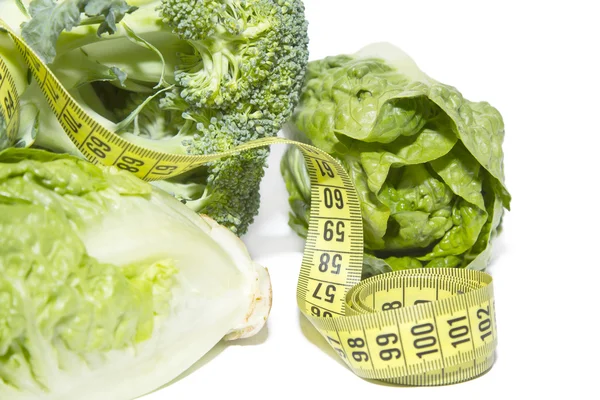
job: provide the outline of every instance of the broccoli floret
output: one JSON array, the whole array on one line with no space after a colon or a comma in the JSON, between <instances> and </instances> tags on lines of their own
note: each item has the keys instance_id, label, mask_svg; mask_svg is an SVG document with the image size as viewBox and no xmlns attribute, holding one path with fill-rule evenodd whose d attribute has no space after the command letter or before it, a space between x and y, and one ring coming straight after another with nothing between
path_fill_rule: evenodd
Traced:
<instances>
[{"instance_id":1,"label":"broccoli floret","mask_svg":"<svg viewBox=\"0 0 600 400\"><path fill-rule=\"evenodd\" d=\"M205 154L220 152L254 139L274 136L290 116L298 101L308 59L308 36L303 3L299 0L131 0L58 0L32 0L29 9L32 18L23 25L22 35L38 53L43 55L54 72L82 105L98 120L127 139L148 148L178 154ZM208 214L240 235L246 232L259 208L259 186L269 152L266 147L217 161L178 177L155 183L200 213ZM57 151L71 151L48 137L49 133L40 127L36 144ZM122 122L133 112L130 124ZM35 35L45 40L27 40Z\"/></svg>"},{"instance_id":2,"label":"broccoli floret","mask_svg":"<svg viewBox=\"0 0 600 400\"><path fill-rule=\"evenodd\" d=\"M167 24L194 47L194 56L185 58L184 62L196 61L192 66L186 66L175 73L175 78L182 89L180 95L196 110L192 114L198 121L207 120L202 110L209 109L212 117L209 124L199 122L200 137L187 148L191 154L205 154L222 151L257 138L275 136L284 122L289 118L298 99L298 94L302 84L307 57L307 24L304 18L304 9L301 1L278 1L264 0L209 2L211 7L193 9L195 1L163 0L161 12ZM269 151L265 148L248 151L238 156L214 163L210 167L207 190L198 210L219 216L217 220L235 230L239 227L246 228L252 221L259 207L258 187L264 174L264 166ZM243 175L244 182L238 182Z\"/></svg>"}]
</instances>

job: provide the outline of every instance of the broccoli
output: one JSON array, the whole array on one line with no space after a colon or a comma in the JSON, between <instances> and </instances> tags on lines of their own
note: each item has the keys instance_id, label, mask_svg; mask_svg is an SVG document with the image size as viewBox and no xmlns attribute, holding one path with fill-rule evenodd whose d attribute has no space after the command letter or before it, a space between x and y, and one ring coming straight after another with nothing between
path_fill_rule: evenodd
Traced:
<instances>
[{"instance_id":1,"label":"broccoli","mask_svg":"<svg viewBox=\"0 0 600 400\"><path fill-rule=\"evenodd\" d=\"M205 154L223 151L250 140L275 135L290 116L299 98L308 59L308 35L303 3L299 0L127 0L33 0L29 5L30 18L21 27L21 35L49 66L78 102L103 125L131 141L147 148L178 154ZM239 235L246 233L259 209L259 188L269 152L266 147L223 159L174 178L155 183L199 213L207 214ZM21 102L36 105L39 110L37 130L33 144L53 151L77 153L76 149L57 137L55 122L44 116L51 110L43 104L39 88L30 87L25 90Z\"/></svg>"}]
</instances>

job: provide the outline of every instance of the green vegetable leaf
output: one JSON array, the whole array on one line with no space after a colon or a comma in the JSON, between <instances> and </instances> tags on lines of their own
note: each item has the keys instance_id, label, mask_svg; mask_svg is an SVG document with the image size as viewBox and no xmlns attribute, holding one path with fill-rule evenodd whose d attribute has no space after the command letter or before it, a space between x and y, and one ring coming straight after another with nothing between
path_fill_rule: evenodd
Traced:
<instances>
[{"instance_id":1,"label":"green vegetable leaf","mask_svg":"<svg viewBox=\"0 0 600 400\"><path fill-rule=\"evenodd\" d=\"M103 16L104 18L103 22L99 24L98 33L99 36L107 32L110 34L116 33L117 29L116 25L126 14L134 12L138 7L128 5L126 0L83 0L83 12L89 17Z\"/></svg>"},{"instance_id":2,"label":"green vegetable leaf","mask_svg":"<svg viewBox=\"0 0 600 400\"><path fill-rule=\"evenodd\" d=\"M476 242L470 250L465 255L465 260L472 269L484 270L490 261L492 254L492 241L497 234L501 223L504 210L503 203L501 197L492 190L490 182L495 178L484 179L485 200L487 207L487 211L490 216L487 220Z\"/></svg>"},{"instance_id":3,"label":"green vegetable leaf","mask_svg":"<svg viewBox=\"0 0 600 400\"><path fill-rule=\"evenodd\" d=\"M456 143L457 139L454 133L446 125L442 125L438 128L434 129L424 128L416 137L408 138L400 138L385 148L385 151L365 151L360 154L361 163L368 176L369 187L374 193L378 193L386 179L389 173L390 168L423 163L434 160L448 153Z\"/></svg>"},{"instance_id":4,"label":"green vegetable leaf","mask_svg":"<svg viewBox=\"0 0 600 400\"><path fill-rule=\"evenodd\" d=\"M468 151L461 144L457 144L450 153L436 160L433 160L430 164L433 169L453 191L457 195L477 206L482 210L486 210L482 193L482 181L480 177L480 165Z\"/></svg>"},{"instance_id":5,"label":"green vegetable leaf","mask_svg":"<svg viewBox=\"0 0 600 400\"><path fill-rule=\"evenodd\" d=\"M365 253L363 256L363 264L362 275L361 279L366 279L370 277L393 271L392 270L391 266L385 261L372 255Z\"/></svg>"},{"instance_id":6,"label":"green vegetable leaf","mask_svg":"<svg viewBox=\"0 0 600 400\"><path fill-rule=\"evenodd\" d=\"M285 182L289 195L289 201L292 208L289 224L297 233L303 237L307 236L310 213L311 189L310 180L301 151L295 146L290 146L286 151L284 158L285 162L281 162L281 172Z\"/></svg>"},{"instance_id":7,"label":"green vegetable leaf","mask_svg":"<svg viewBox=\"0 0 600 400\"><path fill-rule=\"evenodd\" d=\"M435 241L442 238L453 225L452 212L453 194L449 187L432 175L424 165L419 164L404 167L393 171L386 185L379 194L378 198L389 207L392 219L389 223L385 238L385 248L389 250L396 250L426 248Z\"/></svg>"},{"instance_id":8,"label":"green vegetable leaf","mask_svg":"<svg viewBox=\"0 0 600 400\"><path fill-rule=\"evenodd\" d=\"M166 81L165 83L166 64L165 58L160 50L149 42L138 35L126 24L122 22L121 26L124 28L125 34L130 41L153 52L155 54L156 54L161 61L162 65L162 69L161 73L160 78L154 89L158 89L167 86Z\"/></svg>"},{"instance_id":9,"label":"green vegetable leaf","mask_svg":"<svg viewBox=\"0 0 600 400\"><path fill-rule=\"evenodd\" d=\"M452 210L452 228L448 230L442 239L436 244L431 253L419 258L422 260L431 260L437 257L445 257L451 255L459 255L469 250L476 242L488 216L486 212L470 204L461 198Z\"/></svg>"},{"instance_id":10,"label":"green vegetable leaf","mask_svg":"<svg viewBox=\"0 0 600 400\"><path fill-rule=\"evenodd\" d=\"M327 152L332 152L335 147L339 145L339 140L335 134L335 114L336 110L334 104L326 102L320 103L316 100L312 100L307 97L304 107L300 106L295 110L294 122L292 131L297 130L304 132L308 131L321 133L310 138L311 142L316 146ZM306 91L303 96L308 97L310 92ZM313 103L313 108L309 105Z\"/></svg>"},{"instance_id":11,"label":"green vegetable leaf","mask_svg":"<svg viewBox=\"0 0 600 400\"><path fill-rule=\"evenodd\" d=\"M377 117L370 135L362 140L368 142L390 143L402 136L412 136L420 133L427 123L438 111L436 107L425 96L420 97L406 98L395 98L384 103L377 114Z\"/></svg>"},{"instance_id":12,"label":"green vegetable leaf","mask_svg":"<svg viewBox=\"0 0 600 400\"><path fill-rule=\"evenodd\" d=\"M498 111L486 102L475 103L464 99L455 88L440 84L433 84L430 90L430 98L444 110L452 119L456 125L458 137L469 151L486 170L503 184L504 176L502 143L504 138L504 125L502 117Z\"/></svg>"},{"instance_id":13,"label":"green vegetable leaf","mask_svg":"<svg viewBox=\"0 0 600 400\"><path fill-rule=\"evenodd\" d=\"M410 269L421 268L423 267L422 263L417 259L413 257L407 256L401 257L389 257L384 260L394 271Z\"/></svg>"},{"instance_id":14,"label":"green vegetable leaf","mask_svg":"<svg viewBox=\"0 0 600 400\"><path fill-rule=\"evenodd\" d=\"M449 255L451 256L440 257L434 258L425 265L426 268L452 268L463 267L463 258L455 255Z\"/></svg>"},{"instance_id":15,"label":"green vegetable leaf","mask_svg":"<svg viewBox=\"0 0 600 400\"><path fill-rule=\"evenodd\" d=\"M56 55L56 43L62 31L69 31L81 23L81 14L85 13L88 17L103 17L103 21L99 24L98 35L108 32L112 34L116 32L117 28L116 24L128 13L135 11L138 7L130 7L125 0L33 0L30 4L29 12L32 19L23 24L21 33L26 42L31 46L45 63L51 63Z\"/></svg>"},{"instance_id":16,"label":"green vegetable leaf","mask_svg":"<svg viewBox=\"0 0 600 400\"><path fill-rule=\"evenodd\" d=\"M127 79L127 74L115 67L107 66L92 60L82 51L78 49L55 59L53 71L64 87L68 90L75 89L91 82L98 82L102 81L111 82L118 82L122 87Z\"/></svg>"},{"instance_id":17,"label":"green vegetable leaf","mask_svg":"<svg viewBox=\"0 0 600 400\"><path fill-rule=\"evenodd\" d=\"M360 203L363 220L364 238L366 248L375 250L383 248L385 244L383 238L387 228L387 224L390 214L390 208L383 203L369 190L368 186L367 177L359 162L349 159L344 160L339 160L346 170L355 186Z\"/></svg>"},{"instance_id":18,"label":"green vegetable leaf","mask_svg":"<svg viewBox=\"0 0 600 400\"><path fill-rule=\"evenodd\" d=\"M113 167L98 167L75 157L38 150L11 148L0 153L0 398L5 399L120 399L136 398L167 383L187 369L225 336L260 329L267 316L270 286L265 271L251 260L242 242L230 231L206 217L200 217L179 202L131 174Z\"/></svg>"},{"instance_id":19,"label":"green vegetable leaf","mask_svg":"<svg viewBox=\"0 0 600 400\"><path fill-rule=\"evenodd\" d=\"M365 247L373 256L383 259L393 268L442 267L470 267L483 268L489 259L490 245L504 208L509 209L511 198L504 184L502 143L504 138L504 125L500 113L488 103L468 101L453 87L439 83L422 72L408 55L388 43L375 43L352 55L333 56L311 62L302 95L286 134L293 132L293 138L302 137L339 160L347 170L357 190L363 214ZM297 221L299 216L292 210L292 220ZM292 172L285 179L295 179Z\"/></svg>"},{"instance_id":20,"label":"green vegetable leaf","mask_svg":"<svg viewBox=\"0 0 600 400\"><path fill-rule=\"evenodd\" d=\"M177 272L172 260L158 260L122 269L110 263L103 263L88 254L80 232L93 219L98 219L110 203L116 206L114 195L125 193L132 195L150 194L149 184L112 176L108 182L98 169L85 162L47 153L33 153L29 150L12 150L0 154L0 267L0 298L8 291L11 300L0 309L0 321L6 322L21 316L14 324L0 324L6 333L1 335L0 349L3 359L29 369L31 378L41 387L48 388L51 384L43 351L45 339L55 337L68 352L82 356L90 352L122 349L149 338L153 332L155 316L168 314L174 278ZM2 371L8 375L5 380L16 388L21 386L19 374L4 365ZM28 174L36 181L27 185L20 177ZM34 157L26 162L20 158L25 155ZM105 205L93 204L102 199ZM26 326L21 322L30 317ZM59 357L67 356L59 352Z\"/></svg>"}]
</instances>

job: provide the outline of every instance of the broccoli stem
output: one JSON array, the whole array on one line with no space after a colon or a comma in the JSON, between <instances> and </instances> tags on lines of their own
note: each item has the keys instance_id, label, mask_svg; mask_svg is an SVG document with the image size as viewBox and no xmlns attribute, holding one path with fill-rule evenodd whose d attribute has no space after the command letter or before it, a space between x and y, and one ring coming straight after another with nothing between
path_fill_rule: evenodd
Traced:
<instances>
[{"instance_id":1,"label":"broccoli stem","mask_svg":"<svg viewBox=\"0 0 600 400\"><path fill-rule=\"evenodd\" d=\"M113 34L105 34L101 35L95 34L98 28L98 24L92 24L95 19L90 18L87 24L80 25L69 31L62 32L58 37L56 47L58 56L65 53L91 44L116 40L127 39L124 28L117 24L117 31ZM126 16L123 21L139 36L143 37L147 34L152 34L161 33L176 38L170 28L164 24L161 20L156 18L156 11L150 6L145 8L141 8ZM112 43L105 47L109 49ZM101 18L101 22L105 19Z\"/></svg>"}]
</instances>

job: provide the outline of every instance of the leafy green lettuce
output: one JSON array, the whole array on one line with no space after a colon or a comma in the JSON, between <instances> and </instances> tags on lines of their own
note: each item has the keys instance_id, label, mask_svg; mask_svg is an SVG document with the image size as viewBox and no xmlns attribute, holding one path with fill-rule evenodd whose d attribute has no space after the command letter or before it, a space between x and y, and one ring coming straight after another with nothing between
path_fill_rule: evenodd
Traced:
<instances>
[{"instance_id":1,"label":"leafy green lettuce","mask_svg":"<svg viewBox=\"0 0 600 400\"><path fill-rule=\"evenodd\" d=\"M128 399L139 396L167 383L195 362L218 341L248 318L248 310L258 308L255 292L259 277L253 263L237 237L228 230L200 217L173 198L130 174L114 168L101 168L74 157L54 154L39 150L14 148L0 152L0 399Z\"/></svg>"},{"instance_id":2,"label":"leafy green lettuce","mask_svg":"<svg viewBox=\"0 0 600 400\"><path fill-rule=\"evenodd\" d=\"M502 147L504 127L500 113L488 103L467 101L455 88L440 83L426 76L407 55L390 44L374 44L356 54L330 57L310 63L301 101L286 129L287 136L311 143L332 155L344 166L356 187L362 207L366 253L363 275L368 276L389 270L425 267L464 267L485 269L490 257L491 241L500 223L504 208L509 208L510 196L504 184L503 156ZM297 149L289 148L280 166L290 195L290 224L297 233L305 235L309 219L310 205L310 186L302 158Z\"/></svg>"}]
</instances>

